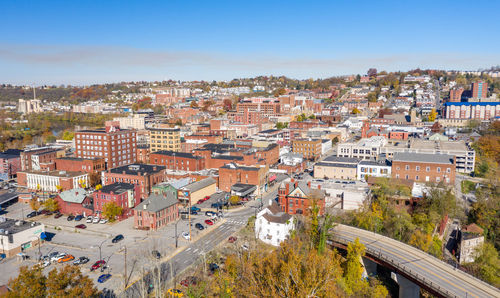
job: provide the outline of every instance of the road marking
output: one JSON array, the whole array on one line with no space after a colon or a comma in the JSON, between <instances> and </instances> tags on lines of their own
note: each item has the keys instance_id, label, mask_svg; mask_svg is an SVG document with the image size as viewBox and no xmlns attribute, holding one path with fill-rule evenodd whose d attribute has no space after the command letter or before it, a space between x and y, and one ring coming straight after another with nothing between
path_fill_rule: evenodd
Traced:
<instances>
[{"instance_id":1,"label":"road marking","mask_svg":"<svg viewBox=\"0 0 500 298\"><path fill-rule=\"evenodd\" d=\"M197 248L193 251L195 254L198 250L198 248Z\"/></svg>"},{"instance_id":2,"label":"road marking","mask_svg":"<svg viewBox=\"0 0 500 298\"><path fill-rule=\"evenodd\" d=\"M189 247L185 250L187 251L191 250L191 247Z\"/></svg>"},{"instance_id":3,"label":"road marking","mask_svg":"<svg viewBox=\"0 0 500 298\"><path fill-rule=\"evenodd\" d=\"M395 252L382 247L374 244L375 243L370 243L369 245L373 246L392 254L397 256L406 261L418 267L424 271L429 273L442 280L451 285L456 287L460 289L465 293L469 293L470 292L452 282L421 266L415 262ZM352 233L345 231L344 230L344 234L347 234L349 238L350 237L358 237L356 236L352 236ZM365 237L377 240L380 240L369 236L370 235L364 235ZM469 294L475 297L479 297L471 293ZM445 272L449 274L449 273L444 270L443 271Z\"/></svg>"}]
</instances>

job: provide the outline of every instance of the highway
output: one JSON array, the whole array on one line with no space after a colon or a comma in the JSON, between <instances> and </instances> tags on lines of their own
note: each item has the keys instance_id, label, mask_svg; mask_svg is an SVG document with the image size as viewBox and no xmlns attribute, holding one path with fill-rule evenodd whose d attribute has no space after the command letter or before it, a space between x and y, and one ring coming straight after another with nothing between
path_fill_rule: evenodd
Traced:
<instances>
[{"instance_id":1,"label":"highway","mask_svg":"<svg viewBox=\"0 0 500 298\"><path fill-rule=\"evenodd\" d=\"M393 239L374 233L365 230L343 225L337 225L333 230L333 237L329 240L345 245L359 237L359 241L365 245L367 255L391 265L397 269L398 273L402 273L411 277L419 283L428 287L434 291L444 297L500 297L500 290L489 285L460 270L456 269L448 264L418 249Z\"/></svg>"},{"instance_id":2,"label":"highway","mask_svg":"<svg viewBox=\"0 0 500 298\"><path fill-rule=\"evenodd\" d=\"M248 202L247 207L234 212L226 212L224 215L225 222L220 225L190 245L167 261L161 264L161 278L162 284L168 283L173 277L177 278L185 269L194 264L205 255L222 243L228 240L229 236L235 233L246 225L249 217L254 216L257 209L253 208L259 205L257 201ZM150 273L143 278L144 282L138 281L130 285L120 296L127 297L142 297L145 290L144 285L155 284ZM274 199L277 195L277 187L280 183L276 183L267 194L263 196L263 207L267 206L270 199Z\"/></svg>"}]
</instances>

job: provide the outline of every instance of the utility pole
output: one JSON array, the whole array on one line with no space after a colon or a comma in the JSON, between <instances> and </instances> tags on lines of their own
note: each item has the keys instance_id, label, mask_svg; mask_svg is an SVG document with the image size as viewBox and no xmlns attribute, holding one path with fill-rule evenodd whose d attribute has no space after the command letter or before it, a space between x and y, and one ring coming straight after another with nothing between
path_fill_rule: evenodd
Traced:
<instances>
[{"instance_id":1,"label":"utility pole","mask_svg":"<svg viewBox=\"0 0 500 298\"><path fill-rule=\"evenodd\" d=\"M127 286L127 279L128 275L127 270L127 249L125 245L124 250L124 292Z\"/></svg>"},{"instance_id":2,"label":"utility pole","mask_svg":"<svg viewBox=\"0 0 500 298\"><path fill-rule=\"evenodd\" d=\"M188 214L189 222L189 241L191 241L191 198L189 195L189 210Z\"/></svg>"},{"instance_id":3,"label":"utility pole","mask_svg":"<svg viewBox=\"0 0 500 298\"><path fill-rule=\"evenodd\" d=\"M178 248L178 240L177 229L177 225L179 221L179 219L175 224L175 247Z\"/></svg>"}]
</instances>

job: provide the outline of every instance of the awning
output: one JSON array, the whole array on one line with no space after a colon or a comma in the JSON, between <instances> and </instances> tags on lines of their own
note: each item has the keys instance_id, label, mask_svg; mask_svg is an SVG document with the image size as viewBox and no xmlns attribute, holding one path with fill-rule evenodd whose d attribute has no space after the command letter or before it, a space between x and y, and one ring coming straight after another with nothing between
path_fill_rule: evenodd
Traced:
<instances>
[{"instance_id":1,"label":"awning","mask_svg":"<svg viewBox=\"0 0 500 298\"><path fill-rule=\"evenodd\" d=\"M271 175L273 176L270 176L268 181L270 182L274 181L277 177L276 175Z\"/></svg>"}]
</instances>

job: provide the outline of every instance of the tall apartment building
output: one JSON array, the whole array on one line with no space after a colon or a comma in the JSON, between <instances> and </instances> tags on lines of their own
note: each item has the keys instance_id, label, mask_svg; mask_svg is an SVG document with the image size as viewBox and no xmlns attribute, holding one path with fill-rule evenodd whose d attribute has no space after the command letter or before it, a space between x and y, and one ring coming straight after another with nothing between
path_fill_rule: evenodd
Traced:
<instances>
[{"instance_id":1,"label":"tall apartment building","mask_svg":"<svg viewBox=\"0 0 500 298\"><path fill-rule=\"evenodd\" d=\"M487 98L488 84L488 83L480 81L478 81L473 83L472 84L472 98L478 99L482 99Z\"/></svg>"},{"instance_id":2,"label":"tall apartment building","mask_svg":"<svg viewBox=\"0 0 500 298\"><path fill-rule=\"evenodd\" d=\"M104 158L108 169L133 163L136 161L137 148L136 147L136 131L132 130L120 129L120 128L117 122L106 122L106 127L103 129L85 130L79 131L75 133L75 145L76 149L75 156L81 158L94 158L99 157Z\"/></svg>"},{"instance_id":3,"label":"tall apartment building","mask_svg":"<svg viewBox=\"0 0 500 298\"><path fill-rule=\"evenodd\" d=\"M150 131L150 152L163 151L173 151L177 152L181 150L180 132L180 128L173 128L166 125L160 125L157 127L147 129Z\"/></svg>"},{"instance_id":4,"label":"tall apartment building","mask_svg":"<svg viewBox=\"0 0 500 298\"><path fill-rule=\"evenodd\" d=\"M500 117L500 102L446 102L445 105L446 112L445 113L445 119L467 119L486 120L490 120L491 118Z\"/></svg>"},{"instance_id":5,"label":"tall apartment building","mask_svg":"<svg viewBox=\"0 0 500 298\"><path fill-rule=\"evenodd\" d=\"M449 98L449 102L461 102L461 97L464 91L464 89L462 88L458 88L454 89L451 89L450 91Z\"/></svg>"}]
</instances>

